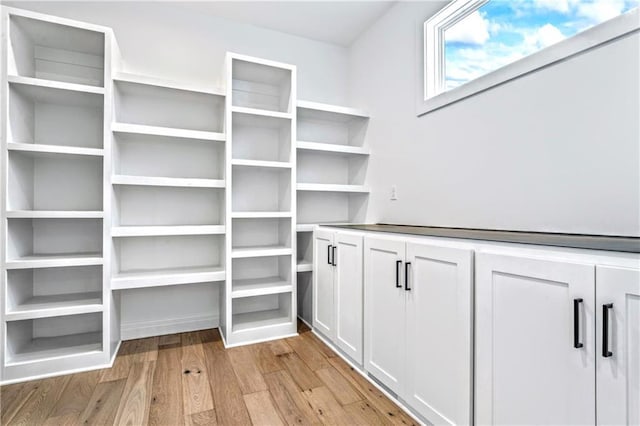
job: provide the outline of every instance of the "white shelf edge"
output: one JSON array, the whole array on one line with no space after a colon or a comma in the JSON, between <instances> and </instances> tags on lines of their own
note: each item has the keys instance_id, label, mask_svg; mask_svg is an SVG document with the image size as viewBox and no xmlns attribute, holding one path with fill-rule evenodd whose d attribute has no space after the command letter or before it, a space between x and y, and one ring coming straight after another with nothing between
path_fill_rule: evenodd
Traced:
<instances>
[{"instance_id":1,"label":"white shelf edge","mask_svg":"<svg viewBox=\"0 0 640 426\"><path fill-rule=\"evenodd\" d=\"M211 141L225 141L226 137L224 133L205 131L173 128L135 124L116 122L111 122L111 132L118 133L138 134L147 135L171 137L189 139L193 139Z\"/></svg>"},{"instance_id":2,"label":"white shelf edge","mask_svg":"<svg viewBox=\"0 0 640 426\"><path fill-rule=\"evenodd\" d=\"M236 106L231 106L231 113L238 113L266 117L282 119L293 119L293 114L291 113L281 112L269 110Z\"/></svg>"},{"instance_id":3,"label":"white shelf edge","mask_svg":"<svg viewBox=\"0 0 640 426\"><path fill-rule=\"evenodd\" d=\"M101 312L103 311L103 307L102 303L92 303L94 304L89 304L65 307L45 308L30 310L22 310L10 311L5 313L5 321L9 322L12 321L16 321L34 319L76 315Z\"/></svg>"},{"instance_id":4,"label":"white shelf edge","mask_svg":"<svg viewBox=\"0 0 640 426\"><path fill-rule=\"evenodd\" d=\"M369 114L365 111L360 109L329 104L310 101L302 100L297 100L297 108L308 109L317 111L326 112L344 115L357 117L362 118L369 118Z\"/></svg>"},{"instance_id":5,"label":"white shelf edge","mask_svg":"<svg viewBox=\"0 0 640 426\"><path fill-rule=\"evenodd\" d=\"M292 217L292 212L231 212L231 219L239 219L246 218L244 219L261 218L288 218Z\"/></svg>"},{"instance_id":6,"label":"white shelf edge","mask_svg":"<svg viewBox=\"0 0 640 426\"><path fill-rule=\"evenodd\" d=\"M317 224L297 224L296 227L296 231L299 232L313 232L316 225Z\"/></svg>"},{"instance_id":7,"label":"white shelf edge","mask_svg":"<svg viewBox=\"0 0 640 426\"><path fill-rule=\"evenodd\" d=\"M297 272L312 272L313 268L312 262L303 261L297 263L296 268Z\"/></svg>"},{"instance_id":8,"label":"white shelf edge","mask_svg":"<svg viewBox=\"0 0 640 426\"><path fill-rule=\"evenodd\" d=\"M130 175L112 175L112 185L126 185L149 186L182 187L207 188L225 188L225 181L221 179L178 178L164 177L131 176Z\"/></svg>"},{"instance_id":9,"label":"white shelf edge","mask_svg":"<svg viewBox=\"0 0 640 426\"><path fill-rule=\"evenodd\" d=\"M121 226L113 227L111 233L113 237L127 237L150 236L163 236L186 235L220 235L225 233L225 225L178 225L176 226Z\"/></svg>"},{"instance_id":10,"label":"white shelf edge","mask_svg":"<svg viewBox=\"0 0 640 426\"><path fill-rule=\"evenodd\" d=\"M257 247L252 247L232 248L231 258L265 257L291 255L293 252L292 248L288 247L278 246L255 246Z\"/></svg>"},{"instance_id":11,"label":"white shelf edge","mask_svg":"<svg viewBox=\"0 0 640 426\"><path fill-rule=\"evenodd\" d=\"M296 187L297 191L305 191L328 192L334 192L357 193L368 193L370 192L369 188L364 185L329 184L301 183L298 183Z\"/></svg>"},{"instance_id":12,"label":"white shelf edge","mask_svg":"<svg viewBox=\"0 0 640 426\"><path fill-rule=\"evenodd\" d=\"M347 145L323 143L303 141L298 141L296 146L298 150L304 150L320 152L326 152L342 154L355 155L370 155L369 147L360 147Z\"/></svg>"},{"instance_id":13,"label":"white shelf edge","mask_svg":"<svg viewBox=\"0 0 640 426\"><path fill-rule=\"evenodd\" d=\"M233 280L231 296L233 298L240 298L267 295L293 292L293 285L280 277L269 277L263 279ZM246 286L249 288L241 289L236 289L236 287L242 287Z\"/></svg>"},{"instance_id":14,"label":"white shelf edge","mask_svg":"<svg viewBox=\"0 0 640 426\"><path fill-rule=\"evenodd\" d=\"M7 75L7 81L11 84L19 84L37 87L56 89L75 92L100 95L104 95L105 91L104 87L70 83L59 81L13 75Z\"/></svg>"},{"instance_id":15,"label":"white shelf edge","mask_svg":"<svg viewBox=\"0 0 640 426\"><path fill-rule=\"evenodd\" d=\"M226 278L226 273L222 267L196 267L192 268L186 268L163 270L151 270L132 273L117 274L111 277L111 290L120 290L178 285L206 282L211 282L224 281Z\"/></svg>"},{"instance_id":16,"label":"white shelf edge","mask_svg":"<svg viewBox=\"0 0 640 426\"><path fill-rule=\"evenodd\" d=\"M12 259L6 261L6 269L16 269L39 268L79 266L103 265L103 259L101 255L93 254L91 255L70 255L34 256L30 258Z\"/></svg>"},{"instance_id":17,"label":"white shelf edge","mask_svg":"<svg viewBox=\"0 0 640 426\"><path fill-rule=\"evenodd\" d=\"M33 210L11 210L6 212L6 218L42 218L46 219L69 218L95 218L99 219L104 217L104 211L55 211Z\"/></svg>"},{"instance_id":18,"label":"white shelf edge","mask_svg":"<svg viewBox=\"0 0 640 426\"><path fill-rule=\"evenodd\" d=\"M290 162L271 161L255 160L235 159L231 159L231 166L255 167L262 168L279 168L288 169L292 168L292 163Z\"/></svg>"},{"instance_id":19,"label":"white shelf edge","mask_svg":"<svg viewBox=\"0 0 640 426\"><path fill-rule=\"evenodd\" d=\"M289 325L296 322L291 320L290 315L283 315L278 309L271 310L243 313L232 314L232 333L242 333Z\"/></svg>"},{"instance_id":20,"label":"white shelf edge","mask_svg":"<svg viewBox=\"0 0 640 426\"><path fill-rule=\"evenodd\" d=\"M100 157L104 156L104 150L96 148L74 147L70 146L54 145L40 144L20 143L11 142L7 144L7 150L12 151L58 154L67 155L94 156Z\"/></svg>"},{"instance_id":21,"label":"white shelf edge","mask_svg":"<svg viewBox=\"0 0 640 426\"><path fill-rule=\"evenodd\" d=\"M199 93L223 97L225 96L224 90L215 86L195 85L173 81L152 76L123 72L118 72L113 75L113 80L117 82L121 82L152 86L170 89Z\"/></svg>"}]
</instances>

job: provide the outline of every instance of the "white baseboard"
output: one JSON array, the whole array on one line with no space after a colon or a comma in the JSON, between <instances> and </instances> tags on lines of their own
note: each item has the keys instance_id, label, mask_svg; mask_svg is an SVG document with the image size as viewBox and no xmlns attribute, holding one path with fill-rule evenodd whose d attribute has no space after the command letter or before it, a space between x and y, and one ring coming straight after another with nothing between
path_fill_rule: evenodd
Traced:
<instances>
[{"instance_id":1,"label":"white baseboard","mask_svg":"<svg viewBox=\"0 0 640 426\"><path fill-rule=\"evenodd\" d=\"M148 321L141 321L121 323L121 340L129 340L154 336L186 332L219 327L219 315L198 315L198 316Z\"/></svg>"}]
</instances>

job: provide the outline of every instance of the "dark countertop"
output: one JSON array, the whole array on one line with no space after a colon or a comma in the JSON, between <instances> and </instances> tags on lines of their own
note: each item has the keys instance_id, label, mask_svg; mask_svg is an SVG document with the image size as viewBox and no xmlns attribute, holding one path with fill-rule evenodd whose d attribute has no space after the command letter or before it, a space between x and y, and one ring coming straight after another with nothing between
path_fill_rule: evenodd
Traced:
<instances>
[{"instance_id":1,"label":"dark countertop","mask_svg":"<svg viewBox=\"0 0 640 426\"><path fill-rule=\"evenodd\" d=\"M640 237L624 237L589 235L529 232L513 231L502 231L471 229L400 225L382 224L365 224L331 225L321 225L343 229L416 235L502 242L587 249L636 253L640 253Z\"/></svg>"}]
</instances>

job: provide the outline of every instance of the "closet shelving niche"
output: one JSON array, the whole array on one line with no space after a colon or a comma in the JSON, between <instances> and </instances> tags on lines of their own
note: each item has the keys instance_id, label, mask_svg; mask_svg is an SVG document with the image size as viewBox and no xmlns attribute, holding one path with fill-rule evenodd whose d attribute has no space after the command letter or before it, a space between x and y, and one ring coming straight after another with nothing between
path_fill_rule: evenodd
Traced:
<instances>
[{"instance_id":1,"label":"closet shelving niche","mask_svg":"<svg viewBox=\"0 0 640 426\"><path fill-rule=\"evenodd\" d=\"M108 141L105 137L105 123L110 120L110 111L112 33L111 29L4 7L1 12L6 76L2 84L2 200L3 218L1 232L4 246L1 271L0 308L2 323L0 328L2 381L8 382L22 378L107 365L113 350L107 312L110 308L109 292L104 267L109 261L104 249L108 231L105 221L105 209L110 205L104 191Z\"/></svg>"},{"instance_id":2,"label":"closet shelving niche","mask_svg":"<svg viewBox=\"0 0 640 426\"><path fill-rule=\"evenodd\" d=\"M229 53L226 59L226 101L228 130L227 171L227 215L232 223L227 230L227 273L221 314L220 329L227 345L232 346L296 334L295 245L296 240L295 217L295 123L296 71L295 66Z\"/></svg>"},{"instance_id":3,"label":"closet shelving niche","mask_svg":"<svg viewBox=\"0 0 640 426\"><path fill-rule=\"evenodd\" d=\"M224 93L214 88L193 86L142 75L119 72L114 75L114 121L112 125L113 141L113 208L112 217L113 259L111 289L118 290L223 281L225 277L225 164Z\"/></svg>"}]
</instances>

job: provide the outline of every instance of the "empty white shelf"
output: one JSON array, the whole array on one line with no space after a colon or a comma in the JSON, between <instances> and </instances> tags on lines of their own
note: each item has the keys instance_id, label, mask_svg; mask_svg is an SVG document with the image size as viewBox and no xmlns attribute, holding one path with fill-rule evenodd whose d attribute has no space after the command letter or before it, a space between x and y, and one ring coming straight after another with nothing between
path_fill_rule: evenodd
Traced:
<instances>
[{"instance_id":1,"label":"empty white shelf","mask_svg":"<svg viewBox=\"0 0 640 426\"><path fill-rule=\"evenodd\" d=\"M112 228L112 236L117 237L157 236L188 235L210 235L225 234L225 225L179 225L177 226L120 226Z\"/></svg>"},{"instance_id":2,"label":"empty white shelf","mask_svg":"<svg viewBox=\"0 0 640 426\"><path fill-rule=\"evenodd\" d=\"M199 85L195 85L167 80L151 76L120 72L114 74L113 80L118 81L153 86L178 90L209 94L223 97L225 96L224 91L217 87Z\"/></svg>"},{"instance_id":3,"label":"empty white shelf","mask_svg":"<svg viewBox=\"0 0 640 426\"><path fill-rule=\"evenodd\" d=\"M39 268L78 266L99 265L103 264L103 259L101 253L81 253L79 254L42 255L37 255L27 256L16 259L11 259L6 262L6 269L12 269Z\"/></svg>"},{"instance_id":4,"label":"empty white shelf","mask_svg":"<svg viewBox=\"0 0 640 426\"><path fill-rule=\"evenodd\" d=\"M297 108L311 110L319 112L343 115L351 117L369 118L368 113L362 110L355 108L334 105L315 102L302 100L297 100Z\"/></svg>"},{"instance_id":5,"label":"empty white shelf","mask_svg":"<svg viewBox=\"0 0 640 426\"><path fill-rule=\"evenodd\" d=\"M297 191L312 191L335 192L364 193L368 193L369 191L368 187L361 185L333 184L300 183L297 183Z\"/></svg>"},{"instance_id":6,"label":"empty white shelf","mask_svg":"<svg viewBox=\"0 0 640 426\"><path fill-rule=\"evenodd\" d=\"M16 365L20 364L72 356L82 355L95 352L97 353L102 351L102 332L93 332L89 333L76 334L60 336L35 338L19 349L19 353L13 355L7 359L7 365Z\"/></svg>"},{"instance_id":7,"label":"empty white shelf","mask_svg":"<svg viewBox=\"0 0 640 426\"><path fill-rule=\"evenodd\" d=\"M297 272L309 272L313 271L312 262L301 260L303 261L298 261L297 266Z\"/></svg>"},{"instance_id":8,"label":"empty white shelf","mask_svg":"<svg viewBox=\"0 0 640 426\"><path fill-rule=\"evenodd\" d=\"M73 155L96 156L104 156L104 149L57 145L23 143L8 143L7 146L8 150L13 151L54 154Z\"/></svg>"},{"instance_id":9,"label":"empty white shelf","mask_svg":"<svg viewBox=\"0 0 640 426\"><path fill-rule=\"evenodd\" d=\"M232 287L232 298L238 298L255 296L273 294L288 292L292 291L292 284L281 277L275 276L277 277L271 277L252 279L233 280Z\"/></svg>"},{"instance_id":10,"label":"empty white shelf","mask_svg":"<svg viewBox=\"0 0 640 426\"><path fill-rule=\"evenodd\" d=\"M188 267L184 268L179 268L155 270L144 270L121 272L114 275L111 281L111 290L117 290L139 288L175 285L206 282L221 281L225 280L226 275L223 267Z\"/></svg>"},{"instance_id":11,"label":"empty white shelf","mask_svg":"<svg viewBox=\"0 0 640 426\"><path fill-rule=\"evenodd\" d=\"M267 168L292 168L292 162L270 161L255 160L237 159L233 159L230 163L234 166L254 167Z\"/></svg>"},{"instance_id":12,"label":"empty white shelf","mask_svg":"<svg viewBox=\"0 0 640 426\"><path fill-rule=\"evenodd\" d=\"M103 311L101 292L88 292L86 293L65 294L42 296L35 296L7 311L5 317L7 321L42 318L58 316L91 313Z\"/></svg>"},{"instance_id":13,"label":"empty white shelf","mask_svg":"<svg viewBox=\"0 0 640 426\"><path fill-rule=\"evenodd\" d=\"M281 112L263 109L252 108L236 106L232 106L231 111L235 113L239 113L251 115L255 115L265 117L277 118L284 119L292 119L294 114L283 112Z\"/></svg>"},{"instance_id":14,"label":"empty white shelf","mask_svg":"<svg viewBox=\"0 0 640 426\"><path fill-rule=\"evenodd\" d=\"M105 91L103 87L71 83L59 81L13 75L9 75L7 78L9 83L26 85L34 87L47 88L84 93L104 95Z\"/></svg>"},{"instance_id":15,"label":"empty white shelf","mask_svg":"<svg viewBox=\"0 0 640 426\"><path fill-rule=\"evenodd\" d=\"M231 215L232 218L244 218L248 219L257 218L284 218L293 217L291 212L267 211L257 211L255 212L249 211L247 212L232 212Z\"/></svg>"},{"instance_id":16,"label":"empty white shelf","mask_svg":"<svg viewBox=\"0 0 640 426\"><path fill-rule=\"evenodd\" d=\"M301 150L316 151L338 153L342 154L363 155L369 155L370 153L368 147L355 146L339 144L322 143L302 141L297 141L297 149Z\"/></svg>"},{"instance_id":17,"label":"empty white shelf","mask_svg":"<svg viewBox=\"0 0 640 426\"><path fill-rule=\"evenodd\" d=\"M232 319L233 326L232 327L233 332L240 332L260 328L288 324L292 321L289 314L278 309L270 310L253 312L237 314L233 314Z\"/></svg>"},{"instance_id":18,"label":"empty white shelf","mask_svg":"<svg viewBox=\"0 0 640 426\"><path fill-rule=\"evenodd\" d=\"M241 247L232 249L232 258L264 257L270 256L291 255L292 253L292 248L280 245L269 245L267 246L261 246Z\"/></svg>"},{"instance_id":19,"label":"empty white shelf","mask_svg":"<svg viewBox=\"0 0 640 426\"><path fill-rule=\"evenodd\" d=\"M316 225L314 224L297 224L296 227L297 232L313 232Z\"/></svg>"},{"instance_id":20,"label":"empty white shelf","mask_svg":"<svg viewBox=\"0 0 640 426\"><path fill-rule=\"evenodd\" d=\"M194 139L206 141L225 141L225 134L216 132L193 130L155 126L121 123L116 122L111 124L111 128L113 132L120 133L138 134L147 135L172 137L181 138Z\"/></svg>"},{"instance_id":21,"label":"empty white shelf","mask_svg":"<svg viewBox=\"0 0 640 426\"><path fill-rule=\"evenodd\" d=\"M58 211L36 210L14 210L6 212L7 218L49 218L53 219L62 218L104 218L104 211Z\"/></svg>"},{"instance_id":22,"label":"empty white shelf","mask_svg":"<svg viewBox=\"0 0 640 426\"><path fill-rule=\"evenodd\" d=\"M114 175L111 182L115 185L126 185L149 186L180 187L218 188L225 188L225 181L221 179L180 178L160 177L137 176L125 175Z\"/></svg>"}]
</instances>

